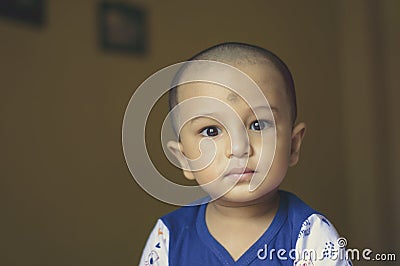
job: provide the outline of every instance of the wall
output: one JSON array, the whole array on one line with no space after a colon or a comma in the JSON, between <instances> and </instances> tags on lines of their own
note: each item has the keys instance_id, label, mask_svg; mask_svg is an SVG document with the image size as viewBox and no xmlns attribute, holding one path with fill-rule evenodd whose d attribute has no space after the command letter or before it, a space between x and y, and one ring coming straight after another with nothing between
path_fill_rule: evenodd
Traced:
<instances>
[{"instance_id":1,"label":"wall","mask_svg":"<svg viewBox=\"0 0 400 266\"><path fill-rule=\"evenodd\" d=\"M127 102L134 91L147 77L163 67L183 60L208 46L225 41L241 41L263 46L277 53L290 67L295 77L298 93L299 119L307 122L308 128L300 164L290 171L284 185L330 218L352 247L369 247L386 252L399 250L399 229L399 167L396 159L400 157L399 131L399 79L398 75L399 17L400 5L395 1L291 1L255 1L245 4L233 4L227 0L215 1L207 0L197 4L187 1L124 1L145 7L149 16L149 52L142 56L104 52L99 47L97 32L97 1L48 1L46 26L39 29L1 18L0 23L1 40L0 139L1 154L0 219L1 244L0 259L2 265L136 265L147 236L157 218L175 208L157 201L141 190L133 180L125 164L121 144L121 124ZM164 163L161 168L179 177L179 172Z\"/></svg>"}]
</instances>

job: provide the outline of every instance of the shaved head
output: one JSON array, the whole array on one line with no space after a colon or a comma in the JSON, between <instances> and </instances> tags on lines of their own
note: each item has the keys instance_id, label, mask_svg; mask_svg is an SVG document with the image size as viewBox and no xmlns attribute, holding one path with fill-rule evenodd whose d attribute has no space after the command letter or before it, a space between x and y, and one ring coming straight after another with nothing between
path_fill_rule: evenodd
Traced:
<instances>
[{"instance_id":1,"label":"shaved head","mask_svg":"<svg viewBox=\"0 0 400 266\"><path fill-rule=\"evenodd\" d=\"M231 65L231 66L250 65L265 65L272 66L281 75L285 85L285 91L290 109L292 123L294 124L297 116L297 109L295 89L293 78L287 66L280 58L270 51L260 47L244 43L229 42L216 45L204 50L190 58L188 61L203 60L215 61ZM178 103L178 90L179 86L175 86L169 92L169 104L171 111ZM185 69L183 69L175 76L173 84L179 84L177 82L185 71ZM228 101L236 101L238 96L233 93L228 96Z\"/></svg>"}]
</instances>

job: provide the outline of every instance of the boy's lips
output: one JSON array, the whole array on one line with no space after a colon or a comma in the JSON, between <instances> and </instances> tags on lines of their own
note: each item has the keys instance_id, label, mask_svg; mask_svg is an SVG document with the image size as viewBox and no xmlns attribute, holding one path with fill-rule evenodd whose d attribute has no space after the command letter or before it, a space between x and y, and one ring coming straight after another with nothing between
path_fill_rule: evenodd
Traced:
<instances>
[{"instance_id":1,"label":"boy's lips","mask_svg":"<svg viewBox=\"0 0 400 266\"><path fill-rule=\"evenodd\" d=\"M255 172L255 171L251 169L246 167L247 168L234 168L229 171L228 172L225 176L226 178L239 179L239 181L250 181Z\"/></svg>"}]
</instances>

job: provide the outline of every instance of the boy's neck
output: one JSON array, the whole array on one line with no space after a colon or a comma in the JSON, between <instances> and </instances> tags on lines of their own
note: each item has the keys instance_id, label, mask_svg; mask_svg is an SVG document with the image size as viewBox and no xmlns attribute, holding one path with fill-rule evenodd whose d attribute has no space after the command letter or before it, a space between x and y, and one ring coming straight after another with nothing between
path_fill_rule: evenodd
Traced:
<instances>
[{"instance_id":1,"label":"boy's neck","mask_svg":"<svg viewBox=\"0 0 400 266\"><path fill-rule=\"evenodd\" d=\"M227 218L241 220L262 218L268 216L274 216L279 206L279 194L277 189L256 200L248 202L240 203L234 203L226 201L222 199L217 200L208 204L207 211L209 214Z\"/></svg>"}]
</instances>

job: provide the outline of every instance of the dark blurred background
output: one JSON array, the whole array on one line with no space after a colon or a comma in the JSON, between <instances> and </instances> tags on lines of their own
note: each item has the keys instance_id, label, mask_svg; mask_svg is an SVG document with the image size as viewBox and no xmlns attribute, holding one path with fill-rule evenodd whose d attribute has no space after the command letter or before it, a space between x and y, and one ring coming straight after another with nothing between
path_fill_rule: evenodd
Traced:
<instances>
[{"instance_id":1,"label":"dark blurred background","mask_svg":"<svg viewBox=\"0 0 400 266\"><path fill-rule=\"evenodd\" d=\"M137 265L145 241L157 218L176 208L158 201L145 193L133 180L124 161L121 142L121 127L125 108L134 90L154 72L170 64L182 61L206 47L225 41L247 42L268 48L278 54L289 66L295 78L298 93L299 119L309 125L299 165L290 170L283 187L297 194L312 206L327 215L352 248L370 248L375 252L398 252L400 248L400 163L399 56L400 2L395 0L283 1L155 1L71 1L51 0L35 2L41 9L28 8L26 18L17 15L22 6L1 4L3 10L0 14L0 151L0 265L99 265ZM119 31L104 41L105 22L118 25L118 14L104 20L101 9L105 2L119 5L123 23L135 23L139 29L124 29L125 35ZM172 176L184 178L160 157L155 159ZM137 8L139 12L125 12L127 5ZM24 5L33 1L14 1ZM152 146L154 154L161 147ZM140 17L129 22L129 16ZM5 13L4 8L14 9Z\"/></svg>"}]
</instances>

